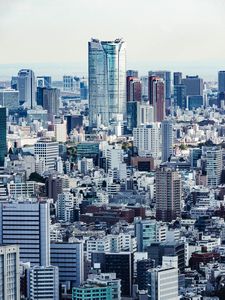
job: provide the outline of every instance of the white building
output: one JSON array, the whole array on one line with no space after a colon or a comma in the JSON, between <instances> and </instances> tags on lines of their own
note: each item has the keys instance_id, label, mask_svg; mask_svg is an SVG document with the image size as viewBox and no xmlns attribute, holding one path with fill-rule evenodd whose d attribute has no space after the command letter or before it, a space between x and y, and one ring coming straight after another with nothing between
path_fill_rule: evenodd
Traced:
<instances>
[{"instance_id":1,"label":"white building","mask_svg":"<svg viewBox=\"0 0 225 300\"><path fill-rule=\"evenodd\" d=\"M61 221L68 222L72 222L73 220L74 211L75 203L73 194L68 191L63 192L63 193L58 195L58 197L56 205L57 219Z\"/></svg>"},{"instance_id":2,"label":"white building","mask_svg":"<svg viewBox=\"0 0 225 300\"><path fill-rule=\"evenodd\" d=\"M50 257L50 250L49 252L50 242L49 226L50 220L50 210L48 202L31 202L18 202L0 203L0 244L18 244L20 248L20 260L23 262L29 262L33 265L49 265Z\"/></svg>"},{"instance_id":3,"label":"white building","mask_svg":"<svg viewBox=\"0 0 225 300\"><path fill-rule=\"evenodd\" d=\"M153 109L154 109L152 105L139 103L137 105L137 125L138 127L142 125L147 125L152 123L153 121L154 123L154 113Z\"/></svg>"},{"instance_id":4,"label":"white building","mask_svg":"<svg viewBox=\"0 0 225 300\"><path fill-rule=\"evenodd\" d=\"M35 266L31 268L30 268L28 272L28 295L30 300L37 300L41 299L50 300L59 300L59 284L58 267L52 266Z\"/></svg>"},{"instance_id":5,"label":"white building","mask_svg":"<svg viewBox=\"0 0 225 300\"><path fill-rule=\"evenodd\" d=\"M45 186L45 184L33 181L27 181L25 182L20 182L16 183L14 182L10 182L8 185L8 194L15 199L17 199L25 196L26 197L36 196L38 195L41 188Z\"/></svg>"},{"instance_id":6,"label":"white building","mask_svg":"<svg viewBox=\"0 0 225 300\"><path fill-rule=\"evenodd\" d=\"M217 187L220 183L221 179L222 167L222 149L218 147L207 147L206 149L205 147L206 167L208 183L208 186L211 187Z\"/></svg>"},{"instance_id":7,"label":"white building","mask_svg":"<svg viewBox=\"0 0 225 300\"><path fill-rule=\"evenodd\" d=\"M160 267L158 268L150 269L148 272L148 299L155 300L177 300L179 299L178 294L178 270L177 268L169 267Z\"/></svg>"},{"instance_id":8,"label":"white building","mask_svg":"<svg viewBox=\"0 0 225 300\"><path fill-rule=\"evenodd\" d=\"M59 146L58 142L44 141L40 141L36 143L35 145L34 152L36 153L34 154L39 156L39 159L43 158L45 162L46 171L47 170L54 170L56 167L56 159L59 155Z\"/></svg>"},{"instance_id":9,"label":"white building","mask_svg":"<svg viewBox=\"0 0 225 300\"><path fill-rule=\"evenodd\" d=\"M0 275L1 273L0 280L0 299L5 300L19 300L20 298L20 284L19 263L19 247L16 245L3 245L1 246L0 247Z\"/></svg>"},{"instance_id":10,"label":"white building","mask_svg":"<svg viewBox=\"0 0 225 300\"><path fill-rule=\"evenodd\" d=\"M134 146L138 148L138 154L141 156L152 156L152 157L157 159L161 157L161 132L160 123L156 122L155 123L151 123L150 125L139 126L139 127L133 129Z\"/></svg>"},{"instance_id":11,"label":"white building","mask_svg":"<svg viewBox=\"0 0 225 300\"><path fill-rule=\"evenodd\" d=\"M67 122L65 120L61 120L61 122L60 123L56 123L54 124L55 134L56 141L61 143L65 143L67 140Z\"/></svg>"}]
</instances>

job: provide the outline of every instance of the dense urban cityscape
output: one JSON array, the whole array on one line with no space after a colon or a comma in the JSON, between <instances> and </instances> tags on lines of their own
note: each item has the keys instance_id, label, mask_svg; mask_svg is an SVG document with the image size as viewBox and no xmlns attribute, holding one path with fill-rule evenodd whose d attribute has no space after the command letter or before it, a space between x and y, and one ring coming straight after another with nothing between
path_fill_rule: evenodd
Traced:
<instances>
[{"instance_id":1,"label":"dense urban cityscape","mask_svg":"<svg viewBox=\"0 0 225 300\"><path fill-rule=\"evenodd\" d=\"M126 44L123 39L104 41L92 38L88 43L88 74L83 77L77 75L75 70L73 74L65 74L59 81L46 74L36 74L30 69L21 69L8 80L1 80L0 86L0 299L5 300L56 300L60 299L83 300L123 300L127 299L152 300L225 299L225 71L218 69L218 81L208 81L195 74L184 74L167 70L151 70L146 74L139 74L138 70L127 70Z\"/></svg>"}]
</instances>

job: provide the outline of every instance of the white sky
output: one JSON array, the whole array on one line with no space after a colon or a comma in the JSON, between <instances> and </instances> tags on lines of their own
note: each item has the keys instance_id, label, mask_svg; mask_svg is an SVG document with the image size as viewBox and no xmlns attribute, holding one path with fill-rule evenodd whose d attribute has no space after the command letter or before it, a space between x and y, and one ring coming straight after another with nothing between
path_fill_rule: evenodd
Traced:
<instances>
[{"instance_id":1,"label":"white sky","mask_svg":"<svg viewBox=\"0 0 225 300\"><path fill-rule=\"evenodd\" d=\"M5 65L35 65L43 70L54 66L54 74L70 69L70 63L73 68L78 68L77 72L86 72L87 64L87 42L92 37L103 39L114 39L122 36L127 43L127 52L128 68L138 68L143 72L156 68L177 69L183 71L198 72L205 75L225 67L225 0L0 0L0 76L4 76L4 70L8 72Z\"/></svg>"}]
</instances>

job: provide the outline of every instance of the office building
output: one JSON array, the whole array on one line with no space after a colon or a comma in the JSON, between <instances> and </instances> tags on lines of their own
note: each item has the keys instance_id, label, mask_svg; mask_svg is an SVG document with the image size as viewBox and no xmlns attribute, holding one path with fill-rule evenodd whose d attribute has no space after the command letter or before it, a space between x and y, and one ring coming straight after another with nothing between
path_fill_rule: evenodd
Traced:
<instances>
[{"instance_id":1,"label":"office building","mask_svg":"<svg viewBox=\"0 0 225 300\"><path fill-rule=\"evenodd\" d=\"M24 104L26 107L30 108L34 108L36 105L36 91L35 76L33 71L28 69L23 69L18 72L18 83L17 88L19 92L19 100L20 104Z\"/></svg>"},{"instance_id":2,"label":"office building","mask_svg":"<svg viewBox=\"0 0 225 300\"><path fill-rule=\"evenodd\" d=\"M198 96L203 96L203 79L202 79L197 76L186 76L186 78L182 79L182 84L186 86L186 95L189 96L195 96L200 95Z\"/></svg>"},{"instance_id":3,"label":"office building","mask_svg":"<svg viewBox=\"0 0 225 300\"><path fill-rule=\"evenodd\" d=\"M172 257L177 257L177 261L178 267L181 273L184 271L185 265L185 246L184 242L180 241L176 241L174 242L160 242L152 243L147 249L149 259L150 258L155 261L155 266L163 265L163 257L167 256Z\"/></svg>"},{"instance_id":4,"label":"office building","mask_svg":"<svg viewBox=\"0 0 225 300\"><path fill-rule=\"evenodd\" d=\"M114 41L100 41L96 39L92 39L88 45L89 83L89 101L90 123L90 127L96 127L99 123L108 126L112 120L116 120L117 115L123 116L124 120L126 120L126 59L125 44L123 40L117 39Z\"/></svg>"},{"instance_id":5,"label":"office building","mask_svg":"<svg viewBox=\"0 0 225 300\"><path fill-rule=\"evenodd\" d=\"M138 71L136 70L127 70L126 72L126 76L129 77L133 77L138 78Z\"/></svg>"},{"instance_id":6,"label":"office building","mask_svg":"<svg viewBox=\"0 0 225 300\"><path fill-rule=\"evenodd\" d=\"M1 127L0 136L0 166L4 166L4 162L5 158L6 155L8 150L7 147L7 112L6 107L0 107L0 129Z\"/></svg>"},{"instance_id":7,"label":"office building","mask_svg":"<svg viewBox=\"0 0 225 300\"><path fill-rule=\"evenodd\" d=\"M20 260L23 262L30 262L32 266L35 265L49 265L50 257L49 223L50 221L50 212L49 203L45 202L25 202L18 202L0 203L0 244L17 244L20 249Z\"/></svg>"},{"instance_id":8,"label":"office building","mask_svg":"<svg viewBox=\"0 0 225 300\"><path fill-rule=\"evenodd\" d=\"M149 77L154 76L158 77L162 79L163 79L163 80L165 84L165 99L166 99L170 100L171 98L171 72L169 71L149 71L148 74Z\"/></svg>"},{"instance_id":9,"label":"office building","mask_svg":"<svg viewBox=\"0 0 225 300\"><path fill-rule=\"evenodd\" d=\"M64 75L63 78L63 91L66 92L71 92L75 94L76 96L80 96L80 78L75 76L68 75Z\"/></svg>"},{"instance_id":10,"label":"office building","mask_svg":"<svg viewBox=\"0 0 225 300\"><path fill-rule=\"evenodd\" d=\"M72 294L72 300L112 300L112 288L107 286L102 286L86 284L86 285L80 287L74 288L73 287Z\"/></svg>"},{"instance_id":11,"label":"office building","mask_svg":"<svg viewBox=\"0 0 225 300\"><path fill-rule=\"evenodd\" d=\"M142 291L143 290L147 290L148 288L148 270L155 267L155 263L154 260L150 259L142 259L137 261L137 280L138 290Z\"/></svg>"},{"instance_id":12,"label":"office building","mask_svg":"<svg viewBox=\"0 0 225 300\"><path fill-rule=\"evenodd\" d=\"M176 86L181 84L182 82L182 73L180 72L174 72L173 77L173 85Z\"/></svg>"},{"instance_id":13,"label":"office building","mask_svg":"<svg viewBox=\"0 0 225 300\"><path fill-rule=\"evenodd\" d=\"M43 91L43 108L47 110L50 118L51 120L54 115L58 115L59 113L59 101L60 93L59 89L55 88L44 88Z\"/></svg>"},{"instance_id":14,"label":"office building","mask_svg":"<svg viewBox=\"0 0 225 300\"><path fill-rule=\"evenodd\" d=\"M148 125L154 122L154 113L153 106L152 106L147 103L138 103L137 108L137 127L141 125Z\"/></svg>"},{"instance_id":15,"label":"office building","mask_svg":"<svg viewBox=\"0 0 225 300\"><path fill-rule=\"evenodd\" d=\"M200 165L198 165L198 161L201 159L202 153L202 149L200 148L194 148L192 149L191 150L191 156L190 154L191 162L191 166L192 168L196 168Z\"/></svg>"},{"instance_id":16,"label":"office building","mask_svg":"<svg viewBox=\"0 0 225 300\"><path fill-rule=\"evenodd\" d=\"M216 187L220 184L221 180L221 176L223 167L222 160L222 149L219 147L207 147L204 149L206 160L206 164L207 182L209 187Z\"/></svg>"},{"instance_id":17,"label":"office building","mask_svg":"<svg viewBox=\"0 0 225 300\"><path fill-rule=\"evenodd\" d=\"M11 79L11 83L10 81L11 85L11 89L16 90L18 90L18 76L12 76Z\"/></svg>"},{"instance_id":18,"label":"office building","mask_svg":"<svg viewBox=\"0 0 225 300\"><path fill-rule=\"evenodd\" d=\"M162 162L165 162L169 160L173 153L173 124L171 120L163 120L161 124L162 142Z\"/></svg>"},{"instance_id":19,"label":"office building","mask_svg":"<svg viewBox=\"0 0 225 300\"><path fill-rule=\"evenodd\" d=\"M224 93L225 91L225 71L219 71L218 74L218 92L220 93Z\"/></svg>"},{"instance_id":20,"label":"office building","mask_svg":"<svg viewBox=\"0 0 225 300\"><path fill-rule=\"evenodd\" d=\"M149 99L149 104L153 106L154 114L154 121L157 122L161 122L165 117L165 83L163 79L159 77L154 76L150 76L149 79L149 88L148 86L149 93L148 91Z\"/></svg>"},{"instance_id":21,"label":"office building","mask_svg":"<svg viewBox=\"0 0 225 300\"><path fill-rule=\"evenodd\" d=\"M152 244L151 243L159 241L165 241L166 239L167 228L166 224L164 224L155 220L136 220L135 223L135 235L137 239L138 252L140 252L145 251L148 246Z\"/></svg>"},{"instance_id":22,"label":"office building","mask_svg":"<svg viewBox=\"0 0 225 300\"><path fill-rule=\"evenodd\" d=\"M69 290L73 287L78 287L83 283L84 279L84 260L83 247L83 243L79 241L70 243L64 242L55 242L51 243L50 247L51 263L53 266L57 266L59 270L59 282L66 285L67 289Z\"/></svg>"},{"instance_id":23,"label":"office building","mask_svg":"<svg viewBox=\"0 0 225 300\"><path fill-rule=\"evenodd\" d=\"M87 80L83 78L82 78L80 82L80 99L83 100L87 100L88 98L88 87Z\"/></svg>"},{"instance_id":24,"label":"office building","mask_svg":"<svg viewBox=\"0 0 225 300\"><path fill-rule=\"evenodd\" d=\"M100 263L101 267L101 271L104 273L116 273L116 277L120 279L121 279L121 296L124 297L131 297L132 293L133 278L133 274L134 270L133 271L134 261L133 252L125 251L127 252L112 252L108 253L100 252L93 252L92 255L92 265L94 266L95 263Z\"/></svg>"},{"instance_id":25,"label":"office building","mask_svg":"<svg viewBox=\"0 0 225 300\"><path fill-rule=\"evenodd\" d=\"M175 85L174 88L174 107L177 108L186 109L187 107L187 103L186 90L186 86L182 84L178 85Z\"/></svg>"},{"instance_id":26,"label":"office building","mask_svg":"<svg viewBox=\"0 0 225 300\"><path fill-rule=\"evenodd\" d=\"M197 95L193 96L187 96L187 108L190 110L197 109L195 108L203 107L203 96Z\"/></svg>"},{"instance_id":27,"label":"office building","mask_svg":"<svg viewBox=\"0 0 225 300\"><path fill-rule=\"evenodd\" d=\"M179 299L178 292L178 269L170 267L157 267L159 268L154 268L149 270L148 273L148 299L151 300L161 300L165 299L172 300L177 300Z\"/></svg>"},{"instance_id":28,"label":"office building","mask_svg":"<svg viewBox=\"0 0 225 300\"><path fill-rule=\"evenodd\" d=\"M40 156L38 157L44 160L46 170L55 170L56 166L56 160L59 155L59 146L58 142L54 142L48 141L42 140L44 141L39 141L35 144L34 151L35 155L36 155Z\"/></svg>"},{"instance_id":29,"label":"office building","mask_svg":"<svg viewBox=\"0 0 225 300\"><path fill-rule=\"evenodd\" d=\"M47 197L53 199L55 203L56 202L58 198L58 195L62 193L63 189L63 178L59 176L49 176L46 181L46 191Z\"/></svg>"},{"instance_id":30,"label":"office building","mask_svg":"<svg viewBox=\"0 0 225 300\"><path fill-rule=\"evenodd\" d=\"M37 76L36 80L37 82L37 87L44 88L44 87L47 88L51 88L52 82L51 76Z\"/></svg>"},{"instance_id":31,"label":"office building","mask_svg":"<svg viewBox=\"0 0 225 300\"><path fill-rule=\"evenodd\" d=\"M37 300L41 299L48 300L59 300L59 285L58 268L53 266L32 266L28 271L28 296L30 300Z\"/></svg>"},{"instance_id":32,"label":"office building","mask_svg":"<svg viewBox=\"0 0 225 300\"><path fill-rule=\"evenodd\" d=\"M1 245L0 248L0 299L3 300L19 300L20 298L20 280L19 257L19 247L16 245Z\"/></svg>"},{"instance_id":33,"label":"office building","mask_svg":"<svg viewBox=\"0 0 225 300\"><path fill-rule=\"evenodd\" d=\"M170 222L175 219L181 215L181 201L182 197L181 178L179 172L172 169L166 167L162 167L156 171L155 179L156 183L156 219L161 221Z\"/></svg>"},{"instance_id":34,"label":"office building","mask_svg":"<svg viewBox=\"0 0 225 300\"><path fill-rule=\"evenodd\" d=\"M132 101L141 101L142 94L141 93L141 83L139 79L135 77L127 76L126 80L127 88L126 86L127 96L127 102Z\"/></svg>"},{"instance_id":35,"label":"office building","mask_svg":"<svg viewBox=\"0 0 225 300\"><path fill-rule=\"evenodd\" d=\"M77 155L78 159L82 159L84 157L89 158L93 158L94 164L97 165L99 164L99 158L100 154L99 143L95 142L82 142L84 143L79 143L77 146Z\"/></svg>"},{"instance_id":36,"label":"office building","mask_svg":"<svg viewBox=\"0 0 225 300\"><path fill-rule=\"evenodd\" d=\"M139 127L133 129L133 137L134 139L133 144L136 148L137 146L139 156L152 156L153 158L157 158L161 157L161 132L160 123L156 122L148 125L139 126Z\"/></svg>"},{"instance_id":37,"label":"office building","mask_svg":"<svg viewBox=\"0 0 225 300\"><path fill-rule=\"evenodd\" d=\"M19 108L19 92L15 90L11 89L0 89L0 106L6 107L9 111L15 110Z\"/></svg>"}]
</instances>

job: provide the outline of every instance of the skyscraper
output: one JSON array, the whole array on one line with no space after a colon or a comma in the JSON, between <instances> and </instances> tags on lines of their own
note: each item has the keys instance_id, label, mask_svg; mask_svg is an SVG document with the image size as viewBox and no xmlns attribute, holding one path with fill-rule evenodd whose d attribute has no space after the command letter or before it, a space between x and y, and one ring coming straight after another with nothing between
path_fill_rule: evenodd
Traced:
<instances>
[{"instance_id":1,"label":"skyscraper","mask_svg":"<svg viewBox=\"0 0 225 300\"><path fill-rule=\"evenodd\" d=\"M38 141L35 145L34 149L35 155L37 155L40 157L38 158L43 158L45 162L45 166L46 170L54 170L56 166L56 160L59 155L59 146L58 142L54 142L46 140L42 140L44 141Z\"/></svg>"},{"instance_id":2,"label":"skyscraper","mask_svg":"<svg viewBox=\"0 0 225 300\"><path fill-rule=\"evenodd\" d=\"M19 98L20 104L24 104L29 108L34 108L36 105L36 91L35 80L35 76L33 71L28 69L23 69L18 72L18 84Z\"/></svg>"},{"instance_id":3,"label":"skyscraper","mask_svg":"<svg viewBox=\"0 0 225 300\"><path fill-rule=\"evenodd\" d=\"M183 84L178 84L180 85L175 85L174 88L174 106L177 107L181 108L182 109L186 109L187 107L186 86Z\"/></svg>"},{"instance_id":4,"label":"skyscraper","mask_svg":"<svg viewBox=\"0 0 225 300\"><path fill-rule=\"evenodd\" d=\"M165 100L166 102L165 105L167 109L170 105L171 95L171 72L169 71L149 71L148 76L155 76L160 78L163 79L165 86Z\"/></svg>"},{"instance_id":5,"label":"skyscraper","mask_svg":"<svg viewBox=\"0 0 225 300\"><path fill-rule=\"evenodd\" d=\"M222 159L223 155L222 153L222 149L219 147L205 147L203 151L205 152L206 160L206 168L208 184L209 187L216 187L220 184L221 180L221 175L223 166Z\"/></svg>"},{"instance_id":6,"label":"skyscraper","mask_svg":"<svg viewBox=\"0 0 225 300\"><path fill-rule=\"evenodd\" d=\"M198 95L203 96L203 79L202 79L197 76L186 76L186 78L182 79L182 85L183 83L186 87L186 95L189 96L196 96Z\"/></svg>"},{"instance_id":7,"label":"skyscraper","mask_svg":"<svg viewBox=\"0 0 225 300\"><path fill-rule=\"evenodd\" d=\"M142 92L141 89L141 84L140 80L136 77L127 76L126 83L127 81L127 102L132 101L139 101L140 103L141 99Z\"/></svg>"},{"instance_id":8,"label":"skyscraper","mask_svg":"<svg viewBox=\"0 0 225 300\"><path fill-rule=\"evenodd\" d=\"M157 122L161 122L165 117L165 84L163 79L159 77L154 76L150 76L149 79L149 88L148 86L149 94L149 101L150 105L152 105L154 109L154 121Z\"/></svg>"},{"instance_id":9,"label":"skyscraper","mask_svg":"<svg viewBox=\"0 0 225 300\"><path fill-rule=\"evenodd\" d=\"M50 117L51 119L53 116L54 115L58 115L59 113L59 101L60 93L59 89L55 88L44 88L43 91L43 108L47 110Z\"/></svg>"},{"instance_id":10,"label":"skyscraper","mask_svg":"<svg viewBox=\"0 0 225 300\"><path fill-rule=\"evenodd\" d=\"M0 129L1 127L0 134L0 166L3 166L4 164L5 155L7 154L7 112L5 107L0 107Z\"/></svg>"},{"instance_id":11,"label":"skyscraper","mask_svg":"<svg viewBox=\"0 0 225 300\"><path fill-rule=\"evenodd\" d=\"M173 124L171 120L164 120L161 125L162 139L162 160L163 162L168 161L169 157L173 154Z\"/></svg>"},{"instance_id":12,"label":"skyscraper","mask_svg":"<svg viewBox=\"0 0 225 300\"><path fill-rule=\"evenodd\" d=\"M225 91L225 71L219 71L218 74L218 92L220 93L224 93Z\"/></svg>"},{"instance_id":13,"label":"skyscraper","mask_svg":"<svg viewBox=\"0 0 225 300\"><path fill-rule=\"evenodd\" d=\"M173 77L173 85L175 86L176 85L180 85L182 82L182 73L180 72L174 72Z\"/></svg>"},{"instance_id":14,"label":"skyscraper","mask_svg":"<svg viewBox=\"0 0 225 300\"><path fill-rule=\"evenodd\" d=\"M52 81L51 76L37 76L37 87L41 87L41 88L45 87L47 88L51 88Z\"/></svg>"},{"instance_id":15,"label":"skyscraper","mask_svg":"<svg viewBox=\"0 0 225 300\"><path fill-rule=\"evenodd\" d=\"M0 203L0 244L17 244L20 248L20 260L24 262L30 262L32 266L35 265L49 265L50 257L50 237L49 228L50 212L49 203L45 202L12 202L8 203Z\"/></svg>"},{"instance_id":16,"label":"skyscraper","mask_svg":"<svg viewBox=\"0 0 225 300\"><path fill-rule=\"evenodd\" d=\"M156 171L156 177L155 175L156 185L156 219L162 221L169 222L175 219L180 216L181 210L181 199L182 193L181 182L181 178L180 174L176 171L166 167L162 167Z\"/></svg>"},{"instance_id":17,"label":"skyscraper","mask_svg":"<svg viewBox=\"0 0 225 300\"><path fill-rule=\"evenodd\" d=\"M92 39L88 45L89 80L89 101L90 123L90 127L96 127L99 119L101 124L108 126L112 120L115 120L118 114L123 116L125 120L126 116L126 59L125 44L122 39L117 39L114 41L100 41L96 39Z\"/></svg>"}]
</instances>

